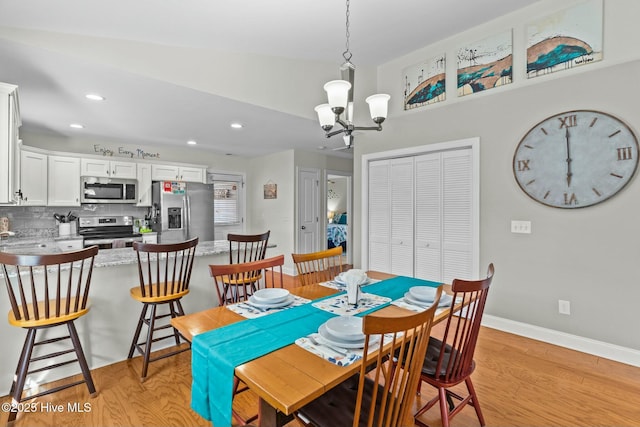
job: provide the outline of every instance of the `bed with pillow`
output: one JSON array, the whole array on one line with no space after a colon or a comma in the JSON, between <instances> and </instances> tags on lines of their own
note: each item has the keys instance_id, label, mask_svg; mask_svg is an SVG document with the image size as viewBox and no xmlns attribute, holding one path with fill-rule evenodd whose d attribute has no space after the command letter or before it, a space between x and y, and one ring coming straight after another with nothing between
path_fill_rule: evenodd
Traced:
<instances>
[{"instance_id":1,"label":"bed with pillow","mask_svg":"<svg viewBox=\"0 0 640 427\"><path fill-rule=\"evenodd\" d=\"M338 246L342 246L344 253L347 249L346 243L347 239L347 214L345 213L334 215L333 222L328 224L327 225L327 237L328 243L327 247L330 249Z\"/></svg>"}]
</instances>

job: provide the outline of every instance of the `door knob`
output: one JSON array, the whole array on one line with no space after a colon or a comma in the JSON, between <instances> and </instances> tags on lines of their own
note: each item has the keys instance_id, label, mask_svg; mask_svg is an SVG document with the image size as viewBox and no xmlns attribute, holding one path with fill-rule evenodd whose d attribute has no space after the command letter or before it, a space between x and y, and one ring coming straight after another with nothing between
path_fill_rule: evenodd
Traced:
<instances>
[{"instance_id":1,"label":"door knob","mask_svg":"<svg viewBox=\"0 0 640 427\"><path fill-rule=\"evenodd\" d=\"M304 226L301 226L301 229L304 229L302 230L306 229L306 226L302 225Z\"/></svg>"}]
</instances>

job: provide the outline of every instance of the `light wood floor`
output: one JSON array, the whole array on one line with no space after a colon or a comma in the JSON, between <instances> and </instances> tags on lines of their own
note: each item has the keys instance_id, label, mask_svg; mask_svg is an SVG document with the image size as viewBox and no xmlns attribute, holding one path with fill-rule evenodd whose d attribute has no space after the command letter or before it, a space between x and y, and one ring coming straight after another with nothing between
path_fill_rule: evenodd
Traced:
<instances>
[{"instance_id":1,"label":"light wood floor","mask_svg":"<svg viewBox=\"0 0 640 427\"><path fill-rule=\"evenodd\" d=\"M473 378L487 425L495 426L640 426L640 368L634 367L487 328L481 330L475 358L477 365ZM94 398L89 397L86 387L82 385L31 401L34 412L20 414L14 425L18 427L31 426L212 426L190 409L190 390L191 386L190 351L151 364L146 382L139 383L140 358L121 362L91 371L99 394ZM257 412L257 397L250 392L246 392L235 398L234 404L238 410L247 414ZM479 426L473 408L466 408L453 419L452 426ZM421 418L431 426L440 426L439 414L433 408ZM420 404L434 396L434 389L425 384L416 404ZM0 413L0 425L6 425L7 412ZM0 399L1 403L10 402L7 396ZM84 412L74 410L73 405L82 408ZM294 420L290 426L299 426Z\"/></svg>"}]
</instances>

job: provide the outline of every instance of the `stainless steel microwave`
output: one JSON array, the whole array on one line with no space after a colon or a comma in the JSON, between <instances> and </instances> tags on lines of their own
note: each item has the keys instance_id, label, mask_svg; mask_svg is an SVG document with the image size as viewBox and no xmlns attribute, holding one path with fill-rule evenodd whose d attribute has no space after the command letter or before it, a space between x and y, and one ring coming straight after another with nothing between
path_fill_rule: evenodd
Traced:
<instances>
[{"instance_id":1,"label":"stainless steel microwave","mask_svg":"<svg viewBox=\"0 0 640 427\"><path fill-rule=\"evenodd\" d=\"M93 177L82 177L81 182L81 203L136 203L137 199L137 180L133 179L101 178Z\"/></svg>"}]
</instances>

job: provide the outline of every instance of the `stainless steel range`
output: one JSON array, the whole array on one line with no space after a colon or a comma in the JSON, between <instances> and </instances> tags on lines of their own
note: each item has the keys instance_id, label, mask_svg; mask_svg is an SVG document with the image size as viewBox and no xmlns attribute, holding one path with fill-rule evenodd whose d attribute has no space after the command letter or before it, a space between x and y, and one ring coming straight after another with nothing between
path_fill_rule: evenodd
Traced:
<instances>
[{"instance_id":1,"label":"stainless steel range","mask_svg":"<svg viewBox=\"0 0 640 427\"><path fill-rule=\"evenodd\" d=\"M80 217L78 224L78 233L84 237L84 247L96 245L101 249L106 249L127 247L131 247L135 241L143 241L141 233L135 233L133 227L133 216L106 216L104 217Z\"/></svg>"}]
</instances>

